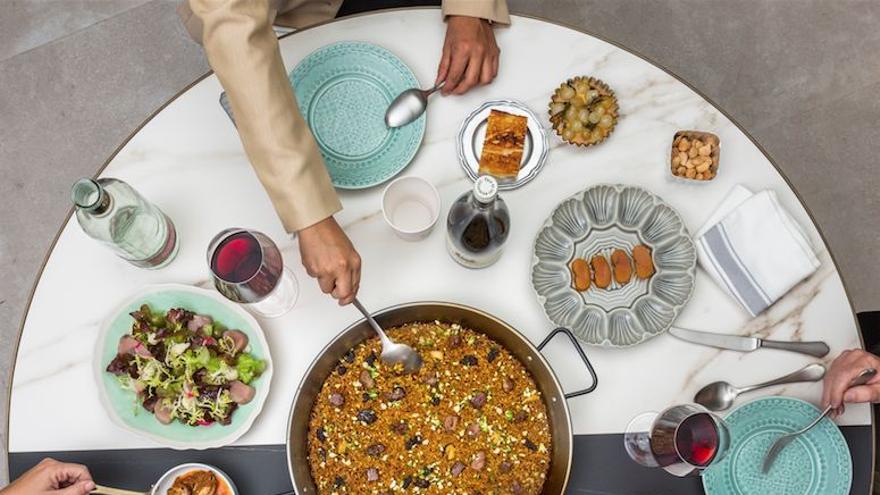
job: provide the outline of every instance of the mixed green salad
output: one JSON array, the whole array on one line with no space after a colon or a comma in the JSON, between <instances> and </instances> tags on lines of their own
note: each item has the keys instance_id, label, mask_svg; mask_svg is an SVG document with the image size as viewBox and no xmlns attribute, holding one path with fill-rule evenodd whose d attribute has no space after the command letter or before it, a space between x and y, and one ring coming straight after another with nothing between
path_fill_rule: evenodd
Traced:
<instances>
[{"instance_id":1,"label":"mixed green salad","mask_svg":"<svg viewBox=\"0 0 880 495\"><path fill-rule=\"evenodd\" d=\"M136 393L138 402L164 425L176 420L191 426L206 426L216 423L228 425L235 410L253 399L256 391L251 384L266 369L266 362L248 353L248 336L239 330L225 328L210 317L179 308L170 309L167 313L154 312L145 304L130 314L134 320L130 333L120 338L116 356L105 370L115 375L122 386Z\"/></svg>"}]
</instances>

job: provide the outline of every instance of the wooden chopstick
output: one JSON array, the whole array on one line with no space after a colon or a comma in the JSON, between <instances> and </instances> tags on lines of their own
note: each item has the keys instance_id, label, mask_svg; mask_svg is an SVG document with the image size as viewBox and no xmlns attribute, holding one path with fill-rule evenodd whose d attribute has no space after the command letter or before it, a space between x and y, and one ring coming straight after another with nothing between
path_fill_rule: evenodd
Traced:
<instances>
[{"instance_id":1,"label":"wooden chopstick","mask_svg":"<svg viewBox=\"0 0 880 495\"><path fill-rule=\"evenodd\" d=\"M106 487L100 485L96 485L96 488L90 493L96 495L148 495L150 492L143 492L126 490L114 488Z\"/></svg>"}]
</instances>

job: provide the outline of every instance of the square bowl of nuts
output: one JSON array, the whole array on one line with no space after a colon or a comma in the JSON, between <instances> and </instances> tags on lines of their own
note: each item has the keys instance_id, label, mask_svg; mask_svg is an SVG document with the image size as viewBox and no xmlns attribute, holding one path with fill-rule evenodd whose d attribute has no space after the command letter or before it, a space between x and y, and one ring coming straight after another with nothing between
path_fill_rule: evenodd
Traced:
<instances>
[{"instance_id":1,"label":"square bowl of nuts","mask_svg":"<svg viewBox=\"0 0 880 495\"><path fill-rule=\"evenodd\" d=\"M686 130L676 132L673 141L671 151L671 172L674 177L690 181L709 181L716 177L718 173L720 150L719 139L717 135L707 132Z\"/></svg>"}]
</instances>

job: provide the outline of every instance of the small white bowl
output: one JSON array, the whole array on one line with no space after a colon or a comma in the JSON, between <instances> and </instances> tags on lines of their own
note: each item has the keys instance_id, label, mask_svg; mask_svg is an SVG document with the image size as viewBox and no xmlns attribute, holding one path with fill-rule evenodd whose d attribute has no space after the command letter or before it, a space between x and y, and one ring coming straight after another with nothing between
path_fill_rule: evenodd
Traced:
<instances>
[{"instance_id":1,"label":"small white bowl","mask_svg":"<svg viewBox=\"0 0 880 495\"><path fill-rule=\"evenodd\" d=\"M166 472L157 482L151 491L151 495L166 495L176 479L182 475L192 471L211 471L220 479L228 485L232 495L239 495L238 490L228 475L220 469L210 465L198 463L187 463L175 467Z\"/></svg>"},{"instance_id":2,"label":"small white bowl","mask_svg":"<svg viewBox=\"0 0 880 495\"><path fill-rule=\"evenodd\" d=\"M427 237L439 218L441 207L440 197L436 188L427 181L418 177L408 176L395 179L385 188L382 198L382 211L385 220L398 236L407 241L416 241Z\"/></svg>"}]
</instances>

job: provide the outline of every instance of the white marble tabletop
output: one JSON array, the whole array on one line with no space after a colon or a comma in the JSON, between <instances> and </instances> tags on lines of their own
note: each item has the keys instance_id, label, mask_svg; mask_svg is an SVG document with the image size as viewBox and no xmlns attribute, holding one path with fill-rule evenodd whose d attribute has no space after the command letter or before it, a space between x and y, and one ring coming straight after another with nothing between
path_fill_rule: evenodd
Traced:
<instances>
[{"instance_id":1,"label":"white marble tabletop","mask_svg":"<svg viewBox=\"0 0 880 495\"><path fill-rule=\"evenodd\" d=\"M457 266L446 253L444 229L438 228L424 241L410 244L394 236L380 214L381 187L340 194L345 208L338 218L364 258L361 300L372 309L417 300L454 301L478 307L508 321L536 343L552 329L536 299L528 279L532 244L539 227L559 200L596 183L635 183L660 195L681 213L691 232L697 229L717 203L739 182L754 190L772 188L808 233L823 261L820 270L759 318L752 319L699 270L694 297L677 320L679 326L780 339L826 340L834 354L861 344L843 284L810 218L784 179L749 138L713 106L669 74L629 52L574 30L529 18L515 17L511 28L496 30L502 53L497 81L460 97L435 97L429 109L427 131L421 150L403 174L423 177L438 186L445 210L471 184L457 162L453 139L464 116L486 99L518 99L543 116L553 88L573 75L593 75L606 81L619 96L622 115L617 129L605 144L585 150L563 145L553 136L549 162L537 179L519 190L503 193L512 213L512 229L504 257L489 269L473 271ZM289 408L302 374L321 348L337 333L360 317L352 307L338 308L301 269L297 244L284 232L246 158L234 128L218 104L220 85L213 75L198 83L164 108L126 143L101 174L127 180L174 219L181 239L179 256L169 267L156 271L140 270L115 257L87 237L71 219L64 228L38 283L24 326L12 386L9 440L10 452L151 447L154 443L114 426L101 406L90 367L99 324L124 298L146 284L173 282L207 286L206 246L214 234L229 226L247 226L269 234L282 246L286 262L300 280L301 293L297 308L282 318L262 321L274 356L275 372L270 398L251 431L237 442L244 445L284 443ZM743 385L794 371L814 359L801 355L768 350L744 354L696 346L665 335L629 349L586 348L600 376L596 392L570 401L575 434L621 432L635 414L689 401L702 385L721 378ZM437 9L364 15L293 34L280 42L288 69L313 50L339 40L363 40L381 45L401 56L425 86L433 81L444 32ZM694 128L717 132L723 149L720 176L710 184L686 185L669 179L667 153L674 131ZM549 362L569 390L588 380L572 350L560 342L549 347ZM751 396L781 393L817 402L822 385L803 384L769 389ZM838 422L848 425L871 424L870 408L853 405Z\"/></svg>"}]
</instances>

